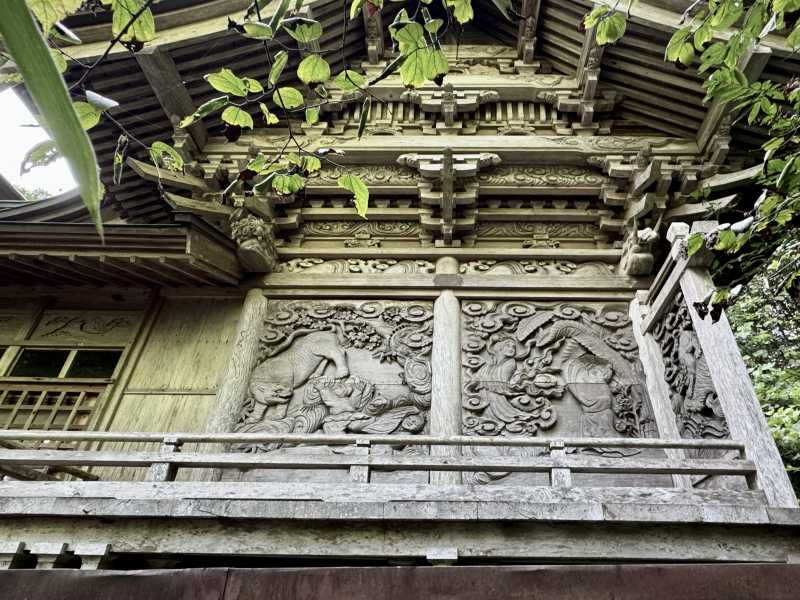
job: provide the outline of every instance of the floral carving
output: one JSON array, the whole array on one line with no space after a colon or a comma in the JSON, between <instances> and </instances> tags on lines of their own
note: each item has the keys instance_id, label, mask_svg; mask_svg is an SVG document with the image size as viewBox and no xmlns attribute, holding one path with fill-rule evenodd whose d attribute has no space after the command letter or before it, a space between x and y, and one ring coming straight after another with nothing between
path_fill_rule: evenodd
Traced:
<instances>
[{"instance_id":1,"label":"floral carving","mask_svg":"<svg viewBox=\"0 0 800 600\"><path fill-rule=\"evenodd\" d=\"M500 221L479 223L476 228L476 235L484 237L518 237L522 238L536 236L547 236L551 238L594 238L600 235L599 227L593 223L524 222L512 221Z\"/></svg>"},{"instance_id":2,"label":"floral carving","mask_svg":"<svg viewBox=\"0 0 800 600\"><path fill-rule=\"evenodd\" d=\"M553 166L524 167L516 166L497 166L480 173L477 177L480 184L485 185L511 185L520 184L545 187L566 186L574 187L581 186L602 186L606 179L603 175L594 170L571 166Z\"/></svg>"},{"instance_id":3,"label":"floral carving","mask_svg":"<svg viewBox=\"0 0 800 600\"><path fill-rule=\"evenodd\" d=\"M331 238L350 237L362 235L378 236L382 238L401 237L416 237L419 233L419 224L412 221L379 221L314 221L303 223L301 233L307 237L326 237Z\"/></svg>"},{"instance_id":4,"label":"floral carving","mask_svg":"<svg viewBox=\"0 0 800 600\"><path fill-rule=\"evenodd\" d=\"M368 434L417 433L425 430L431 397L430 357L432 325L432 311L428 304L378 302L344 303L274 302L275 308L265 322L258 363L251 376L248 395L242 409L236 431L275 433L364 433ZM267 451L279 448L280 444L242 445L242 451Z\"/></svg>"},{"instance_id":5,"label":"floral carving","mask_svg":"<svg viewBox=\"0 0 800 600\"><path fill-rule=\"evenodd\" d=\"M319 258L297 258L279 264L275 272L302 273L360 274L374 274L385 273L389 274L408 273L433 273L436 269L432 262L424 260L367 259L336 259L326 260Z\"/></svg>"}]
</instances>

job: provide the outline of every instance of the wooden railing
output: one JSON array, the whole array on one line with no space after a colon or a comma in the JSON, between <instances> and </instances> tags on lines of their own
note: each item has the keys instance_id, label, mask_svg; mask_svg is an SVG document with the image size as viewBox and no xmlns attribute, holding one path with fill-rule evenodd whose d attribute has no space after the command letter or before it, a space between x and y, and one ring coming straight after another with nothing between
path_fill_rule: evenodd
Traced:
<instances>
[{"instance_id":1,"label":"wooden railing","mask_svg":"<svg viewBox=\"0 0 800 600\"><path fill-rule=\"evenodd\" d=\"M552 486L570 486L572 473L586 473L656 475L711 475L744 476L748 482L755 482L755 465L745 457L743 444L729 440L676 440L617 438L543 438L398 436L219 434L191 433L126 433L25 431L0 431L0 467L12 472L15 468L148 467L150 481L173 481L179 469L320 469L349 470L354 481L369 482L370 471L448 471L549 473ZM483 456L449 456L370 454L373 446L397 446L401 445L500 448L539 448L544 451L534 456L495 455ZM569 451L569 449L609 448L651 450L685 449L706 450L726 450L737 453L737 458L700 458L636 457L615 458ZM309 454L301 456L279 452L249 453L217 450L222 444L265 444L355 446L352 454ZM2 447L4 442L45 441L53 442L119 442L160 444L160 450L57 450L44 448ZM213 444L217 447L207 452L180 452L185 443Z\"/></svg>"}]
</instances>

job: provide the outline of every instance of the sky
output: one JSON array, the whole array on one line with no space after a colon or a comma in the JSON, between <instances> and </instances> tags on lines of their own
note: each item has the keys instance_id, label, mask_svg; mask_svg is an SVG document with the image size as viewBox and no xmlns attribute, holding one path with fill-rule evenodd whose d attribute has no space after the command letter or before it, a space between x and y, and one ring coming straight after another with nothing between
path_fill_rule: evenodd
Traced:
<instances>
[{"instance_id":1,"label":"sky","mask_svg":"<svg viewBox=\"0 0 800 600\"><path fill-rule=\"evenodd\" d=\"M37 126L36 121L24 104L10 88L0 93L0 173L17 188L21 186L32 190L41 188L53 195L70 190L76 187L65 160L60 159L44 167L36 167L24 175L20 175L20 167L27 152L36 144L48 138L47 134L42 128Z\"/></svg>"}]
</instances>

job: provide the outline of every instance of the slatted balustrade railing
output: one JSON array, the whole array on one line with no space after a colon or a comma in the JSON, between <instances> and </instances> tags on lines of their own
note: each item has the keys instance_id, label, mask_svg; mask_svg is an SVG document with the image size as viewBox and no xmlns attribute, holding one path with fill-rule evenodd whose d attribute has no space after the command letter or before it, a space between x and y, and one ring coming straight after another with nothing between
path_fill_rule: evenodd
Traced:
<instances>
[{"instance_id":1,"label":"slatted balustrade railing","mask_svg":"<svg viewBox=\"0 0 800 600\"><path fill-rule=\"evenodd\" d=\"M398 436L215 434L193 433L131 433L20 431L0 431L0 441L43 441L160 443L158 451L54 450L50 449L0 448L0 467L150 467L150 480L173 481L179 469L330 469L349 470L356 481L367 482L371 470L402 471L487 471L549 473L552 486L570 486L572 473L634 474L649 475L659 474L744 476L748 482L755 482L755 467L744 455L744 444L729 440L676 440L613 438L548 439L542 438ZM370 453L372 446L410 445L417 446L441 445L498 448L541 448L543 452L534 456L402 456ZM353 454L307 455L287 455L279 452L251 453L225 451L197 452L180 452L181 446L187 443L225 445L247 443L300 445L355 446ZM612 458L579 453L568 453L568 449L619 448L646 450L661 450L673 448L735 451L738 458L694 458L636 457Z\"/></svg>"}]
</instances>

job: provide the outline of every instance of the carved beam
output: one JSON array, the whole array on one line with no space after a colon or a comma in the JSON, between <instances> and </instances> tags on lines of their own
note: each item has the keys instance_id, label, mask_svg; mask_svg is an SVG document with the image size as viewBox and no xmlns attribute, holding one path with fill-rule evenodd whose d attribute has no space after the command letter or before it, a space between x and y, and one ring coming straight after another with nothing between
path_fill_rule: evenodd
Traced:
<instances>
[{"instance_id":1,"label":"carved beam","mask_svg":"<svg viewBox=\"0 0 800 600\"><path fill-rule=\"evenodd\" d=\"M172 123L176 123L182 118L195 112L195 106L190 95L184 86L176 66L170 54L160 46L146 48L134 54L138 64L154 92L166 116ZM202 150L209 138L204 124L198 120L187 128L197 150Z\"/></svg>"}]
</instances>

